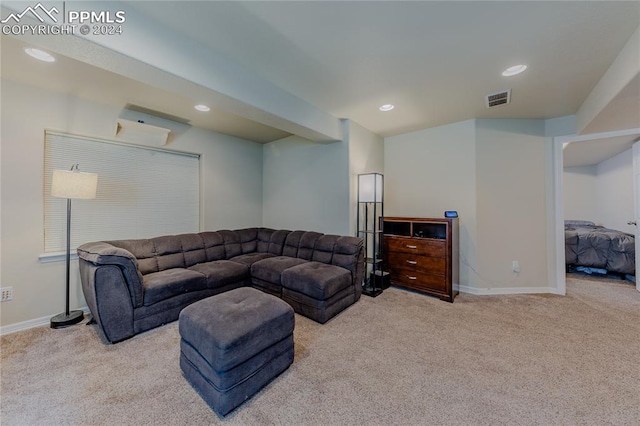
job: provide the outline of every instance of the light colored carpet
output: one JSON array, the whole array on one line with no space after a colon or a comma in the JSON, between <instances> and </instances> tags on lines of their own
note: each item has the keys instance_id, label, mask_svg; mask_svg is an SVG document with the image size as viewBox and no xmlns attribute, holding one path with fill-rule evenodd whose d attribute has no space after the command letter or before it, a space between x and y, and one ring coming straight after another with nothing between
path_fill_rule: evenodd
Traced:
<instances>
[{"instance_id":1,"label":"light colored carpet","mask_svg":"<svg viewBox=\"0 0 640 426\"><path fill-rule=\"evenodd\" d=\"M93 326L81 325L57 331L42 327L1 337L1 425L207 425L216 424L245 425L638 425L640 421L640 295L630 283L622 281L601 282L573 275L568 280L568 295L564 297L548 295L476 296L461 294L452 305L437 299L392 288L373 300L366 297L323 326L296 315L294 364L256 396L223 419L215 415L185 380L179 368L179 338L176 322L114 345L103 344Z\"/></svg>"}]
</instances>

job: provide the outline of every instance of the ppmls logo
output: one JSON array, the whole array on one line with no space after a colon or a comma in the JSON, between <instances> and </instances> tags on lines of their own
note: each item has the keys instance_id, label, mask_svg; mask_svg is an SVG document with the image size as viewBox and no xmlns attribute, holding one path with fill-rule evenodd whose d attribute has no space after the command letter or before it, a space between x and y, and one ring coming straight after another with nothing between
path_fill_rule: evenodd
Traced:
<instances>
[{"instance_id":1,"label":"ppmls logo","mask_svg":"<svg viewBox=\"0 0 640 426\"><path fill-rule=\"evenodd\" d=\"M57 23L58 21L54 13L57 15L60 11L54 6L48 10L42 3L38 3L33 7L29 6L22 12L17 14L12 12L7 18L3 19L0 23L4 24L8 24L13 19L15 23L19 23L23 16L27 15L29 13L32 15L42 23L46 22L43 16L48 17L53 23Z\"/></svg>"},{"instance_id":2,"label":"ppmls logo","mask_svg":"<svg viewBox=\"0 0 640 426\"><path fill-rule=\"evenodd\" d=\"M62 10L55 6L48 8L39 2L34 6L29 6L20 12L13 12L0 21L2 25L2 35L41 35L76 34L76 30L83 35L121 35L123 31L121 24L126 20L125 11L95 10L70 10L66 8L66 2L56 2ZM35 19L40 23L35 25L22 22L28 18Z\"/></svg>"}]
</instances>

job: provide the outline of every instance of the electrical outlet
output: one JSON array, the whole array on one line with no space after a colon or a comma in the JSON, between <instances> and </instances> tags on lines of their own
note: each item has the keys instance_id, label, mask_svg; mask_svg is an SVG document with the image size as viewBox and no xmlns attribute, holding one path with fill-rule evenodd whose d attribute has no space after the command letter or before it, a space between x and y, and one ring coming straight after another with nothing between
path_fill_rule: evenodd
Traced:
<instances>
[{"instance_id":1,"label":"electrical outlet","mask_svg":"<svg viewBox=\"0 0 640 426\"><path fill-rule=\"evenodd\" d=\"M1 302L9 301L13 299L13 287L3 287L5 288L0 288L1 296Z\"/></svg>"},{"instance_id":2,"label":"electrical outlet","mask_svg":"<svg viewBox=\"0 0 640 426\"><path fill-rule=\"evenodd\" d=\"M515 260L512 263L512 271L516 273L518 273L520 272L520 268L519 261Z\"/></svg>"}]
</instances>

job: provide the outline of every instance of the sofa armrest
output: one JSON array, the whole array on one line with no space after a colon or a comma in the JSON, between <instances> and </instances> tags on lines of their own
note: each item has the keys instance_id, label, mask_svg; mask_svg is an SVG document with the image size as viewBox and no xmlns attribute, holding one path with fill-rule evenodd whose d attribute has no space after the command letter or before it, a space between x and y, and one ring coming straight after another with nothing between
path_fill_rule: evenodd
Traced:
<instances>
[{"instance_id":1,"label":"sofa armrest","mask_svg":"<svg viewBox=\"0 0 640 426\"><path fill-rule=\"evenodd\" d=\"M352 274L353 283L356 288L357 298L359 298L361 292L364 275L364 243L362 238L346 236L340 236L336 241L333 251L332 264L343 267L349 270Z\"/></svg>"},{"instance_id":2,"label":"sofa armrest","mask_svg":"<svg viewBox=\"0 0 640 426\"><path fill-rule=\"evenodd\" d=\"M119 267L124 278L130 294L132 307L137 307L142 306L143 300L143 279L138 267L138 262L135 256L130 252L124 249L117 247L105 242L94 242L81 245L77 250L78 257L96 266L102 266L111 265Z\"/></svg>"},{"instance_id":3,"label":"sofa armrest","mask_svg":"<svg viewBox=\"0 0 640 426\"><path fill-rule=\"evenodd\" d=\"M109 342L115 343L135 335L134 322L134 308L130 301L130 294L121 268L116 265L96 265L81 258L79 261L82 287L86 302L96 322Z\"/></svg>"}]
</instances>

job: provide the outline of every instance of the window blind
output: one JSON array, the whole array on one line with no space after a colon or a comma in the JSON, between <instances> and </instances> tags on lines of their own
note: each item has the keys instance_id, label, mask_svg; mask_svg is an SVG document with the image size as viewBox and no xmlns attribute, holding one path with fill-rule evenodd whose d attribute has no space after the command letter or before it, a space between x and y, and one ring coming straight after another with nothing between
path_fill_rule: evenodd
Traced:
<instances>
[{"instance_id":1,"label":"window blind","mask_svg":"<svg viewBox=\"0 0 640 426\"><path fill-rule=\"evenodd\" d=\"M85 242L108 240L146 238L199 231L199 155L133 145L54 132L45 131L44 183L44 253L66 251L66 199L51 197L52 174L55 169L69 170L72 164L79 164L80 171L98 174L97 198L90 200L72 200L71 229L71 246L73 250Z\"/></svg>"}]
</instances>

